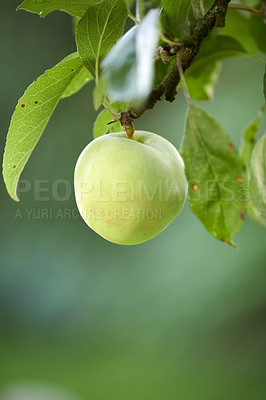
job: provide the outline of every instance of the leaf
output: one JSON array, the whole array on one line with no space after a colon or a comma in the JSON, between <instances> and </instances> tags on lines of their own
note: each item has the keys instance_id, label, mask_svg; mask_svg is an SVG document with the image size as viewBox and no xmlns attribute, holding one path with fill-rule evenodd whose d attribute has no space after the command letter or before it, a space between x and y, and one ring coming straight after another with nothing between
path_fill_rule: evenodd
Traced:
<instances>
[{"instance_id":1,"label":"leaf","mask_svg":"<svg viewBox=\"0 0 266 400\"><path fill-rule=\"evenodd\" d=\"M225 58L236 56L244 56L248 53L241 44L235 39L229 36L223 35L217 35L212 37L211 37L203 43L203 44L198 55L194 58L193 63L189 70L192 69L192 75L194 67L198 71L204 68L205 65L219 61Z\"/></svg>"},{"instance_id":2,"label":"leaf","mask_svg":"<svg viewBox=\"0 0 266 400\"><path fill-rule=\"evenodd\" d=\"M128 13L127 6L123 0L105 0L89 7L78 23L76 31L76 41L79 54L85 66L91 73L95 79L97 85L99 74L99 64L102 59L108 52L114 44L120 37L123 33L125 23Z\"/></svg>"},{"instance_id":3,"label":"leaf","mask_svg":"<svg viewBox=\"0 0 266 400\"><path fill-rule=\"evenodd\" d=\"M193 28L196 20L203 17L205 14L211 7L214 1L215 0L162 0L163 13L162 14L162 20L164 31L171 35L177 39L182 39L185 35L190 35Z\"/></svg>"},{"instance_id":4,"label":"leaf","mask_svg":"<svg viewBox=\"0 0 266 400\"><path fill-rule=\"evenodd\" d=\"M22 9L30 12L39 14L42 17L44 17L50 13L57 10L64 11L69 14L73 16L81 17L90 5L96 2L96 0L25 0L17 7L17 11Z\"/></svg>"},{"instance_id":5,"label":"leaf","mask_svg":"<svg viewBox=\"0 0 266 400\"><path fill-rule=\"evenodd\" d=\"M249 217L250 217L256 222L260 224L265 227L266 227L266 218L260 215L255 209L252 205L253 204L249 201L247 204L247 210Z\"/></svg>"},{"instance_id":6,"label":"leaf","mask_svg":"<svg viewBox=\"0 0 266 400\"><path fill-rule=\"evenodd\" d=\"M219 31L223 35L230 36L237 40L244 47L246 51L251 52L255 52L257 49L257 45L254 39L250 33L249 20L248 15L239 13L238 10L229 8L226 15L226 25Z\"/></svg>"},{"instance_id":7,"label":"leaf","mask_svg":"<svg viewBox=\"0 0 266 400\"><path fill-rule=\"evenodd\" d=\"M265 41L266 33L266 25L263 20L263 16L254 14L250 17L249 24L250 30L250 34L255 41L257 45L257 46L262 52L266 53L266 39Z\"/></svg>"},{"instance_id":8,"label":"leaf","mask_svg":"<svg viewBox=\"0 0 266 400\"><path fill-rule=\"evenodd\" d=\"M99 85L95 86L93 93L93 102L95 110L98 110L99 108L103 103L106 96L107 88L107 84L106 80L104 76L101 76L98 82L98 84Z\"/></svg>"},{"instance_id":9,"label":"leaf","mask_svg":"<svg viewBox=\"0 0 266 400\"><path fill-rule=\"evenodd\" d=\"M266 134L265 134L256 144L252 154L250 170L249 187L250 198L251 204L257 215L261 221L263 225L266 225Z\"/></svg>"},{"instance_id":10,"label":"leaf","mask_svg":"<svg viewBox=\"0 0 266 400\"><path fill-rule=\"evenodd\" d=\"M251 157L256 141L259 128L266 108L266 101L263 106L260 109L257 115L247 126L243 133L243 139L240 153L240 157L245 165L247 171L249 170Z\"/></svg>"},{"instance_id":11,"label":"leaf","mask_svg":"<svg viewBox=\"0 0 266 400\"><path fill-rule=\"evenodd\" d=\"M84 64L80 69L79 71L72 80L68 87L66 89L61 97L62 98L66 98L71 96L79 91L79 90L93 79L91 73L85 68Z\"/></svg>"},{"instance_id":12,"label":"leaf","mask_svg":"<svg viewBox=\"0 0 266 400\"><path fill-rule=\"evenodd\" d=\"M172 57L164 63L162 59L158 59L155 64L155 75L153 85L154 87L162 81L174 66L176 63L176 57Z\"/></svg>"},{"instance_id":13,"label":"leaf","mask_svg":"<svg viewBox=\"0 0 266 400\"><path fill-rule=\"evenodd\" d=\"M242 191L245 187L246 183L246 179L244 167L240 160L236 150L231 142L230 138L223 128L212 116L201 109L193 103L189 107L186 123L186 127L181 149L181 154L185 162L185 169L190 188L189 199L190 207L193 212L200 220L209 232L216 238L234 246L232 240L233 236L237 233L242 225L244 216L246 196L243 196Z\"/></svg>"},{"instance_id":14,"label":"leaf","mask_svg":"<svg viewBox=\"0 0 266 400\"><path fill-rule=\"evenodd\" d=\"M136 3L136 17L137 15L137 2L139 5L139 19L142 20L150 9L153 8L160 7L160 0L148 0L150 1L144 0L137 0Z\"/></svg>"},{"instance_id":15,"label":"leaf","mask_svg":"<svg viewBox=\"0 0 266 400\"><path fill-rule=\"evenodd\" d=\"M12 117L10 127L8 132L3 162L3 173L4 179L8 192L13 199L17 201L19 200L16 193L17 186L20 175L29 157L37 143L51 116L57 104L84 66L76 52L67 57L54 67L46 72L31 84L19 100L14 113Z\"/></svg>"},{"instance_id":16,"label":"leaf","mask_svg":"<svg viewBox=\"0 0 266 400\"><path fill-rule=\"evenodd\" d=\"M218 80L221 69L221 62L213 62L211 63L205 63L204 65L200 66L196 64L189 69L186 74L186 80L190 95L195 99L200 100L209 100L213 98L214 94L214 90Z\"/></svg>"},{"instance_id":17,"label":"leaf","mask_svg":"<svg viewBox=\"0 0 266 400\"><path fill-rule=\"evenodd\" d=\"M191 67L187 70L185 75L187 83L191 96L198 100L205 100L212 99L220 71L220 66L219 61L225 58L235 56L246 55L247 53L241 44L235 39L229 36L221 35L217 35L210 38L204 42L199 53L195 58Z\"/></svg>"},{"instance_id":18,"label":"leaf","mask_svg":"<svg viewBox=\"0 0 266 400\"><path fill-rule=\"evenodd\" d=\"M120 123L120 121L118 121L109 125L108 124L113 118L112 114L108 111L109 110L103 109L98 115L93 128L93 134L94 138L96 138L108 133L115 132L119 132L123 131L123 129ZM112 106L118 113L120 106L120 104L114 104L113 102Z\"/></svg>"},{"instance_id":19,"label":"leaf","mask_svg":"<svg viewBox=\"0 0 266 400\"><path fill-rule=\"evenodd\" d=\"M140 100L146 97L151 90L154 76L154 65L153 61L155 53L155 49L159 38L159 29L158 25L159 15L157 10L152 9L145 17L139 25L132 28L119 40L104 59L101 66L105 69L105 74L108 84L108 93L113 100L118 101L123 101Z\"/></svg>"}]
</instances>

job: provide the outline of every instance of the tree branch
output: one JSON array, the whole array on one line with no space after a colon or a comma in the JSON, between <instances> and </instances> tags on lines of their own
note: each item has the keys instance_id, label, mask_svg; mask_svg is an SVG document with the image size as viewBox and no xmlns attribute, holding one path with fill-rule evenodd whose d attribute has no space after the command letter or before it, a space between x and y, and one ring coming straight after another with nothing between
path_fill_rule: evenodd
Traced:
<instances>
[{"instance_id":1,"label":"tree branch","mask_svg":"<svg viewBox=\"0 0 266 400\"><path fill-rule=\"evenodd\" d=\"M225 18L230 0L215 0L213 5L203 18L199 19L196 23L191 36L187 37L183 39L184 49L185 49L181 56L181 60L183 71L187 70L190 66L194 58L198 53L202 42L208 35L215 26L222 27L225 25ZM147 109L152 109L158 100L165 94L166 100L172 102L177 94L176 88L180 80L177 63L176 63L164 80L153 89L144 103L140 106L131 108L126 112L123 113L123 123L125 123L127 119L132 122L132 120L139 118Z\"/></svg>"}]
</instances>

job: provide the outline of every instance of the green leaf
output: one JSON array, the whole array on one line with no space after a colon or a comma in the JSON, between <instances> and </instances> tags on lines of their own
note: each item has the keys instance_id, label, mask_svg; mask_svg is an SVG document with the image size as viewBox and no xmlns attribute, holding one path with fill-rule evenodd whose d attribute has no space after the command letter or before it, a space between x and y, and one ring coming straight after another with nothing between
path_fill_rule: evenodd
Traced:
<instances>
[{"instance_id":1,"label":"green leaf","mask_svg":"<svg viewBox=\"0 0 266 400\"><path fill-rule=\"evenodd\" d=\"M70 97L71 96L79 91L79 90L93 79L91 74L90 73L85 67L84 65L83 65L74 77L69 85L66 89L61 97L62 98Z\"/></svg>"},{"instance_id":2,"label":"green leaf","mask_svg":"<svg viewBox=\"0 0 266 400\"><path fill-rule=\"evenodd\" d=\"M104 59L102 65L105 69L105 74L108 84L108 93L113 100L118 101L123 101L140 100L146 97L151 90L154 76L154 64L153 60L155 55L155 50L159 37L159 28L158 24L159 16L157 10L152 9L145 17L138 26L133 26L115 45Z\"/></svg>"},{"instance_id":3,"label":"green leaf","mask_svg":"<svg viewBox=\"0 0 266 400\"><path fill-rule=\"evenodd\" d=\"M97 85L99 74L99 66L100 62L123 33L125 23L128 13L127 6L123 0L105 0L89 7L78 23L76 31L76 41L79 54L85 66L91 73L95 79Z\"/></svg>"},{"instance_id":4,"label":"green leaf","mask_svg":"<svg viewBox=\"0 0 266 400\"><path fill-rule=\"evenodd\" d=\"M25 0L17 7L17 11L22 9L30 12L39 14L41 17L45 17L48 14L54 11L58 10L63 11L73 16L81 17L87 9L89 5L97 2L97 0Z\"/></svg>"},{"instance_id":5,"label":"green leaf","mask_svg":"<svg viewBox=\"0 0 266 400\"><path fill-rule=\"evenodd\" d=\"M247 204L247 210L249 217L250 217L256 222L265 227L266 227L266 218L260 215L253 206L251 202L249 201Z\"/></svg>"},{"instance_id":6,"label":"green leaf","mask_svg":"<svg viewBox=\"0 0 266 400\"><path fill-rule=\"evenodd\" d=\"M224 35L215 35L217 36L211 37L204 42L199 53L195 58L191 67L187 70L185 75L187 83L191 96L198 100L207 100L213 97L215 86L219 77L220 67L219 61L225 58L236 56L243 56L247 54L246 50L243 47L237 40L232 37Z\"/></svg>"},{"instance_id":7,"label":"green leaf","mask_svg":"<svg viewBox=\"0 0 266 400\"><path fill-rule=\"evenodd\" d=\"M144 18L145 14L145 8L146 10L145 4L145 0L138 0L139 14L140 20L142 20ZM137 9L137 4L136 6ZM135 2L137 3L137 1Z\"/></svg>"},{"instance_id":8,"label":"green leaf","mask_svg":"<svg viewBox=\"0 0 266 400\"><path fill-rule=\"evenodd\" d=\"M230 36L234 38L244 47L246 51L251 52L255 52L257 49L257 45L254 39L250 33L249 18L248 13L240 14L238 10L229 8L226 17L226 25L220 30L220 34Z\"/></svg>"},{"instance_id":9,"label":"green leaf","mask_svg":"<svg viewBox=\"0 0 266 400\"><path fill-rule=\"evenodd\" d=\"M249 7L257 8L261 8L262 2L264 0L241 0L240 3L241 3L248 6Z\"/></svg>"},{"instance_id":10,"label":"green leaf","mask_svg":"<svg viewBox=\"0 0 266 400\"><path fill-rule=\"evenodd\" d=\"M161 4L163 8L162 20L164 31L171 35L177 39L182 39L185 35L190 35L193 28L196 20L204 16L206 12L210 9L214 1L215 0L162 0Z\"/></svg>"},{"instance_id":11,"label":"green leaf","mask_svg":"<svg viewBox=\"0 0 266 400\"><path fill-rule=\"evenodd\" d=\"M181 149L181 154L185 162L185 169L190 188L189 197L190 208L193 212L200 220L209 232L216 238L234 246L232 239L242 226L244 216L246 196L243 196L242 191L246 184L246 179L244 167L240 160L237 152L228 135L221 125L210 115L193 103L189 107L186 123L186 127Z\"/></svg>"},{"instance_id":12,"label":"green leaf","mask_svg":"<svg viewBox=\"0 0 266 400\"><path fill-rule=\"evenodd\" d=\"M174 66L176 63L176 57L172 57L164 63L162 59L158 59L156 63L155 61L155 75L153 85L154 87L162 81Z\"/></svg>"},{"instance_id":13,"label":"green leaf","mask_svg":"<svg viewBox=\"0 0 266 400\"><path fill-rule=\"evenodd\" d=\"M251 157L257 138L259 127L261 123L264 113L266 109L266 101L263 106L260 109L256 117L248 124L243 133L243 139L240 153L240 157L245 165L246 166L246 170L249 171Z\"/></svg>"},{"instance_id":14,"label":"green leaf","mask_svg":"<svg viewBox=\"0 0 266 400\"><path fill-rule=\"evenodd\" d=\"M264 226L266 225L266 133L256 144L252 154L251 161L250 171L249 186L249 191L251 204L256 214Z\"/></svg>"},{"instance_id":15,"label":"green leaf","mask_svg":"<svg viewBox=\"0 0 266 400\"><path fill-rule=\"evenodd\" d=\"M101 76L98 82L98 84L99 85L95 86L93 93L93 102L95 110L98 110L100 106L104 103L104 99L106 98L107 87L107 83L105 77L103 76Z\"/></svg>"},{"instance_id":16,"label":"green leaf","mask_svg":"<svg viewBox=\"0 0 266 400\"><path fill-rule=\"evenodd\" d=\"M224 35L216 35L206 40L203 44L198 55L194 58L193 63L190 69L194 68L198 71L204 68L205 65L219 61L225 58L236 56L244 56L248 53L241 44L237 40L232 37ZM193 69L191 73L193 73Z\"/></svg>"},{"instance_id":17,"label":"green leaf","mask_svg":"<svg viewBox=\"0 0 266 400\"><path fill-rule=\"evenodd\" d=\"M108 133L115 132L119 132L123 131L123 129L120 123L120 121L117 121L109 125L108 124L113 118L112 114L106 109L103 109L98 115L93 128L93 134L94 138L96 138ZM120 108L120 104L114 104L113 102L112 107L118 112Z\"/></svg>"},{"instance_id":18,"label":"green leaf","mask_svg":"<svg viewBox=\"0 0 266 400\"><path fill-rule=\"evenodd\" d=\"M213 62L211 63L205 63L201 65L196 64L191 66L186 73L186 80L190 95L195 99L200 100L209 100L213 98L214 94L214 90L218 80L220 74L221 68L221 62Z\"/></svg>"},{"instance_id":19,"label":"green leaf","mask_svg":"<svg viewBox=\"0 0 266 400\"><path fill-rule=\"evenodd\" d=\"M82 69L83 65L77 53L73 53L67 57L54 67L47 71L30 85L18 102L14 113L12 117L10 127L8 132L3 162L3 175L7 190L11 197L17 201L19 200L16 193L17 186L20 175L29 157L37 143L51 116L57 104L71 85L73 81Z\"/></svg>"},{"instance_id":20,"label":"green leaf","mask_svg":"<svg viewBox=\"0 0 266 400\"><path fill-rule=\"evenodd\" d=\"M262 15L258 15L252 14L249 21L250 33L250 34L255 41L257 45L257 46L262 52L266 53L266 42L265 38L266 36L266 25L263 20L263 16Z\"/></svg>"}]
</instances>

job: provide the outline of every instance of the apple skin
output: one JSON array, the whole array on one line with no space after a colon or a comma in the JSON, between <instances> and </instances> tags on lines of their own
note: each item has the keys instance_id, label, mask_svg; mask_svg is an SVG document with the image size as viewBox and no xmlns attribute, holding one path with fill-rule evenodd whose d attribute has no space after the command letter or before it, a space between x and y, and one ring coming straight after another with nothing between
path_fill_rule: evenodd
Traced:
<instances>
[{"instance_id":1,"label":"apple skin","mask_svg":"<svg viewBox=\"0 0 266 400\"><path fill-rule=\"evenodd\" d=\"M89 143L79 156L75 169L74 182L76 201L81 216L90 227L101 236L111 242L124 245L135 245L146 241L157 235L168 226L171 221L179 214L183 207L186 199L188 186L184 171L184 163L179 153L171 143L162 137L153 133L144 131L136 131L130 140L124 132L107 134L96 139Z\"/></svg>"}]
</instances>

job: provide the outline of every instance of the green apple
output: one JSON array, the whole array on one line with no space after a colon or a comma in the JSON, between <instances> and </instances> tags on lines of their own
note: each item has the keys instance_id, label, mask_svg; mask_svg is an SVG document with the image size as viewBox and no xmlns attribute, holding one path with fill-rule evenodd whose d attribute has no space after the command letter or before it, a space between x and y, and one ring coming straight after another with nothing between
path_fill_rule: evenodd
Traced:
<instances>
[{"instance_id":1,"label":"green apple","mask_svg":"<svg viewBox=\"0 0 266 400\"><path fill-rule=\"evenodd\" d=\"M186 199L188 186L184 171L184 163L176 148L168 141L162 137L153 133L144 131L136 131L130 140L124 132L107 134L92 141L82 152L76 164L74 181L76 201L81 215L87 224L100 235L111 242L126 245L132 245L144 242L159 234L179 214L183 207Z\"/></svg>"}]
</instances>

